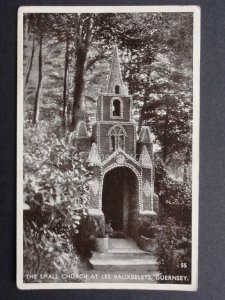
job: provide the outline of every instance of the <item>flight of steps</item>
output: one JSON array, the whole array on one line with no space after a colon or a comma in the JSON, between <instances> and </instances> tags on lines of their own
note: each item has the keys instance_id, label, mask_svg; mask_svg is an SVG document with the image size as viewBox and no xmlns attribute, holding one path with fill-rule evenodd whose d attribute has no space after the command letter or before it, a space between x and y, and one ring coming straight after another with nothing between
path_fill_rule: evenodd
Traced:
<instances>
[{"instance_id":1,"label":"flight of steps","mask_svg":"<svg viewBox=\"0 0 225 300\"><path fill-rule=\"evenodd\" d=\"M127 239L113 239L109 238L109 248L107 252L101 253L93 252L91 257L89 261L92 266L95 270L108 271L134 271L141 270L139 271L158 272L158 264L157 259L154 253L144 251L138 248L138 247L134 241Z\"/></svg>"}]
</instances>

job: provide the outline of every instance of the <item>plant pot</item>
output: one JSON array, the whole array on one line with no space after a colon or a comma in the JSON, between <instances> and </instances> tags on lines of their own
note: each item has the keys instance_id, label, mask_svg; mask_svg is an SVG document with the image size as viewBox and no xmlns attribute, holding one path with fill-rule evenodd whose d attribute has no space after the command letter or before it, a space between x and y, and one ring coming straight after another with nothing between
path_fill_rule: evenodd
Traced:
<instances>
[{"instance_id":1,"label":"plant pot","mask_svg":"<svg viewBox=\"0 0 225 300\"><path fill-rule=\"evenodd\" d=\"M95 238L95 251L101 253L107 252L108 250L108 235L107 237L101 238Z\"/></svg>"},{"instance_id":2,"label":"plant pot","mask_svg":"<svg viewBox=\"0 0 225 300\"><path fill-rule=\"evenodd\" d=\"M140 248L145 251L149 252L153 252L156 251L158 245L157 243L157 239L155 238L149 238L142 235L140 237Z\"/></svg>"}]
</instances>

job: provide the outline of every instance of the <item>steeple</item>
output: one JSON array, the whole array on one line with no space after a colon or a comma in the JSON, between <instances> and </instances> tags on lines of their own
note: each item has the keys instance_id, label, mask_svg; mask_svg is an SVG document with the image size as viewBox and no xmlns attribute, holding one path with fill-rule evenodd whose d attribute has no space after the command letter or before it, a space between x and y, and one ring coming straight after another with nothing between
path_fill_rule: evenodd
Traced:
<instances>
[{"instance_id":1,"label":"steeple","mask_svg":"<svg viewBox=\"0 0 225 300\"><path fill-rule=\"evenodd\" d=\"M125 94L125 90L122 78L121 72L120 63L117 46L115 45L114 45L110 71L107 88L107 93L118 94Z\"/></svg>"}]
</instances>

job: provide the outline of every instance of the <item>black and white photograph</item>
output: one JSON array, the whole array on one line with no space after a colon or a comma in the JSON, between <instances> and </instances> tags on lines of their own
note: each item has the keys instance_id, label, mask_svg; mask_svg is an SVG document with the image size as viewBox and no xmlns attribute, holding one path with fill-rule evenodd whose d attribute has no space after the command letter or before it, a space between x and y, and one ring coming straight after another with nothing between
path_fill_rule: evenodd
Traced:
<instances>
[{"instance_id":1,"label":"black and white photograph","mask_svg":"<svg viewBox=\"0 0 225 300\"><path fill-rule=\"evenodd\" d=\"M61 6L23 6L18 10L17 137L17 286L21 289L129 289L197 291L198 286L198 240L199 132L200 44L200 8L196 6L75 6L71 7Z\"/></svg>"}]
</instances>

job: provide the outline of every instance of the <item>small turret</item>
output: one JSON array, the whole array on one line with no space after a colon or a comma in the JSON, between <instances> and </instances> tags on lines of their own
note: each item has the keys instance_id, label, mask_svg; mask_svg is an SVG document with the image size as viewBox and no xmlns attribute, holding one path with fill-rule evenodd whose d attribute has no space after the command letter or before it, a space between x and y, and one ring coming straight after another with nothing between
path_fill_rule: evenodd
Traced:
<instances>
[{"instance_id":1,"label":"small turret","mask_svg":"<svg viewBox=\"0 0 225 300\"><path fill-rule=\"evenodd\" d=\"M89 155L87 161L90 165L94 165L97 166L101 165L101 161L99 156L96 143L92 143L91 149L89 153Z\"/></svg>"},{"instance_id":2,"label":"small turret","mask_svg":"<svg viewBox=\"0 0 225 300\"><path fill-rule=\"evenodd\" d=\"M91 144L90 146L91 139L87 131L86 125L85 121L80 120L77 124L75 128L75 131L72 133L71 134L70 140L75 147L81 152L88 152L90 149Z\"/></svg>"},{"instance_id":3,"label":"small turret","mask_svg":"<svg viewBox=\"0 0 225 300\"><path fill-rule=\"evenodd\" d=\"M153 156L153 145L150 130L148 126L143 126L140 133L139 138L137 142L137 154L139 157L142 152L144 147L145 146L152 160Z\"/></svg>"},{"instance_id":4,"label":"small turret","mask_svg":"<svg viewBox=\"0 0 225 300\"><path fill-rule=\"evenodd\" d=\"M153 166L152 163L151 158L145 145L144 145L142 149L142 151L140 155L139 162L143 168L144 167L147 168L151 168L152 170Z\"/></svg>"},{"instance_id":5,"label":"small turret","mask_svg":"<svg viewBox=\"0 0 225 300\"><path fill-rule=\"evenodd\" d=\"M86 126L86 123L83 121L79 121L77 124L76 128L75 129L75 136L80 138L84 138L89 137Z\"/></svg>"}]
</instances>

